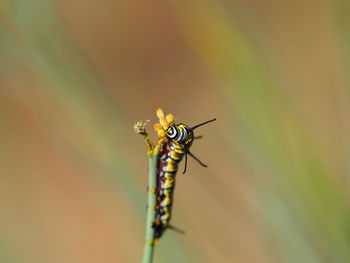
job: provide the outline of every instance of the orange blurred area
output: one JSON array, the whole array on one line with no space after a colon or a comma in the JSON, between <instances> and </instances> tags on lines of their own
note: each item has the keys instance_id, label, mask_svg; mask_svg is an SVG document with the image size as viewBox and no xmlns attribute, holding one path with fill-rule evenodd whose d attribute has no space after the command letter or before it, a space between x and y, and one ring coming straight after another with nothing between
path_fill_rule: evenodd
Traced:
<instances>
[{"instance_id":1,"label":"orange blurred area","mask_svg":"<svg viewBox=\"0 0 350 263\"><path fill-rule=\"evenodd\" d=\"M176 185L172 223L187 232L184 236L168 230L156 248L155 262L346 262L350 260L348 231L350 222L348 189L349 159L349 72L348 4L344 1L212 1L89 1L9 0L0 4L0 132L1 136L0 165L0 261L15 263L142 262L146 209L147 163L146 146L132 128L138 120L151 120L147 128L153 141L157 137L151 126L157 121L155 111L159 107L175 115L177 121L192 125L217 117L217 121L201 128L196 135L203 135L203 139L196 141L190 150L210 167L203 168L190 158L186 174L178 173Z\"/></svg>"}]
</instances>

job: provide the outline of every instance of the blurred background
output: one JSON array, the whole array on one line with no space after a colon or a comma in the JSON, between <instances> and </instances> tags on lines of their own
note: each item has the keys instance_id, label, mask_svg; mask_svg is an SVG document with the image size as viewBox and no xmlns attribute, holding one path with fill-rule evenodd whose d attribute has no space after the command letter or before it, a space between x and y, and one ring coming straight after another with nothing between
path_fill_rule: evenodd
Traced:
<instances>
[{"instance_id":1,"label":"blurred background","mask_svg":"<svg viewBox=\"0 0 350 263\"><path fill-rule=\"evenodd\" d=\"M131 127L139 120L156 121L155 111L159 106L190 126L217 116L218 121L198 129L197 135L205 136L194 143L191 151L210 167L205 169L190 159L186 176L178 173L172 224L187 231L183 236L169 230L157 246L155 262L246 262L250 263L281 262L350 262L349 146L350 114L349 94L350 22L348 1L306 0L283 1L267 0L136 1L118 0L3 0L0 4L0 262L13 263L141 262L144 238L147 173L147 157L144 143ZM149 131L155 137L150 124Z\"/></svg>"}]
</instances>

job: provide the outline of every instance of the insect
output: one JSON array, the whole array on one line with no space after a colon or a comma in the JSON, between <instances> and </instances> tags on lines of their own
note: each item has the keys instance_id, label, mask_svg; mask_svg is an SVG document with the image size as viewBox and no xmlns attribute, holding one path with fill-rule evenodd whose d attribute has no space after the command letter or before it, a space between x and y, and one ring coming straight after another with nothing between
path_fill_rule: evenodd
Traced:
<instances>
[{"instance_id":1,"label":"insect","mask_svg":"<svg viewBox=\"0 0 350 263\"><path fill-rule=\"evenodd\" d=\"M194 130L199 127L216 120L216 118L212 119L194 126L190 127L182 123L178 124L174 124L174 122L170 122L168 125L164 125L162 129L165 133L166 139L161 146L161 150L158 156L157 188L156 191L156 219L153 224L153 228L155 229L154 241L157 242L167 228L179 231L178 229L169 224L171 218L171 214L173 202L173 198L175 183L175 178L180 161L185 157L185 167L183 173L185 173L187 168L187 154L193 158L200 164L205 167L207 167L207 165L203 163L195 156L190 152L190 148L194 140L202 137L194 137ZM162 113L160 117L164 117ZM164 126L167 127L164 131Z\"/></svg>"}]
</instances>

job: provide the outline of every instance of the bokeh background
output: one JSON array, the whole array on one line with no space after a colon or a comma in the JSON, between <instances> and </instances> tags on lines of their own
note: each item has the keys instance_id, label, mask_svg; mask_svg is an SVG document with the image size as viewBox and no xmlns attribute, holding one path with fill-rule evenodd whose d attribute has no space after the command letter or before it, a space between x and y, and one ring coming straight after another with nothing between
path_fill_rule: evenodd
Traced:
<instances>
[{"instance_id":1,"label":"bokeh background","mask_svg":"<svg viewBox=\"0 0 350 263\"><path fill-rule=\"evenodd\" d=\"M306 0L281 1L269 0L134 1L122 0L5 0L0 2L0 260L5 263L83 263L141 262L143 248L147 175L147 158L144 143L133 131L132 126L138 120L156 121L155 111L159 106L190 126L217 116L218 121L197 131L205 138L194 143L192 151L210 166L206 170L190 159L187 175L178 174L173 219L173 224L187 231L184 236L168 231L157 248L155 262L246 262L250 263L281 262L350 262L349 157L350 106L349 99L350 10L348 1Z\"/></svg>"}]
</instances>

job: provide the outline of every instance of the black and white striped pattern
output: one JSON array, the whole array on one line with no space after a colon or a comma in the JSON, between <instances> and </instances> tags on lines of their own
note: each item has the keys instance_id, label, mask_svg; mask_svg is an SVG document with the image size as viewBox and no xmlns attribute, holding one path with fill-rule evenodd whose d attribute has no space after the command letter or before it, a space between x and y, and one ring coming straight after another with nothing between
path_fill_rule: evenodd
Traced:
<instances>
[{"instance_id":1,"label":"black and white striped pattern","mask_svg":"<svg viewBox=\"0 0 350 263\"><path fill-rule=\"evenodd\" d=\"M180 124L181 125L172 126L167 130L167 134L168 138L177 143L182 144L189 140L189 135L190 131L186 125Z\"/></svg>"}]
</instances>

